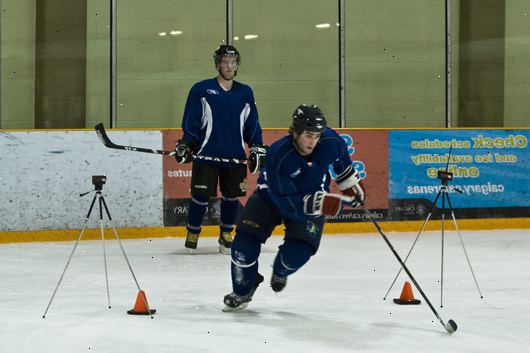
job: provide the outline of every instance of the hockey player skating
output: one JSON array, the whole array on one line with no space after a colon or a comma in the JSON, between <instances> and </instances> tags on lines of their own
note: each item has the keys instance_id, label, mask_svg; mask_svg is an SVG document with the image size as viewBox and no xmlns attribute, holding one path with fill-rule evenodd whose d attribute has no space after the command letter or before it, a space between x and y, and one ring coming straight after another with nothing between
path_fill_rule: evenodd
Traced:
<instances>
[{"instance_id":1,"label":"hockey player skating","mask_svg":"<svg viewBox=\"0 0 530 353\"><path fill-rule=\"evenodd\" d=\"M186 248L196 249L204 215L206 211L209 197L216 197L218 182L222 196L220 209L221 217L219 243L219 252L229 255L232 242L232 232L239 205L238 198L246 195L247 173L245 165L193 158L203 156L246 160L244 142L250 147L249 170L254 173L259 169L265 158L266 148L262 144L262 132L252 90L249 86L234 80L241 60L240 55L236 48L230 45L221 45L214 53L215 66L218 72L218 77L201 81L193 85L188 96L182 121L183 137L177 143L175 156L178 163L188 163L193 161L191 184L191 198L188 210Z\"/></svg>"},{"instance_id":2,"label":"hockey player skating","mask_svg":"<svg viewBox=\"0 0 530 353\"><path fill-rule=\"evenodd\" d=\"M343 194L351 197L351 206L357 206L357 201L364 201L364 192L359 182L358 174L353 168L345 141L333 130L326 127L326 119L318 107L301 105L294 112L289 134L271 145L267 153L265 165L259 177L257 188L247 202L236 229L236 234L232 247L232 257L231 271L233 292L224 297L225 310L238 310L246 307L263 278L258 272L258 261L262 244L269 238L274 228L282 222L285 226L285 236L273 263L273 272L270 282L272 290L276 292L283 290L287 282L287 278L301 268L318 250L326 215L336 216L342 207L341 195L329 194L330 177L328 166L332 165L337 177L335 181Z\"/></svg>"}]
</instances>

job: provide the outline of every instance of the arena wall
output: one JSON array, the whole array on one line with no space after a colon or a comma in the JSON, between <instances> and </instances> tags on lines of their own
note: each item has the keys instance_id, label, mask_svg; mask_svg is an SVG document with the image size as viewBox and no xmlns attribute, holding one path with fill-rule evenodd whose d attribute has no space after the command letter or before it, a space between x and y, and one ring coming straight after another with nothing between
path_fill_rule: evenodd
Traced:
<instances>
[{"instance_id":1,"label":"arena wall","mask_svg":"<svg viewBox=\"0 0 530 353\"><path fill-rule=\"evenodd\" d=\"M92 175L107 175L102 192L114 221L104 222L105 228L114 225L123 238L173 236L183 236L189 196L190 165L178 165L172 157L106 148L93 130L0 130L0 242L27 241L50 241L75 239L83 225L92 200L95 196ZM360 171L367 196L367 206L372 212L372 216L389 231L418 231L431 210L433 214L428 226L436 230L439 226L441 198L432 206L443 182L435 176L438 169L453 171L453 179L448 182L447 192L460 227L466 229L530 228L530 198L528 194L530 168L529 129L501 130L431 129L427 130L341 129L340 133L347 142L353 165ZM172 150L181 133L179 129L165 130L108 130L110 140L120 145ZM326 233L372 232L376 230L361 210L346 208L338 217L327 220ZM216 236L219 219L219 200L212 198L205 220L204 236ZM89 229L83 239L99 238L99 211L96 204L87 224ZM285 129L266 129L264 136L265 142L269 144L286 133ZM248 175L248 194L254 189L256 176ZM84 198L79 195L92 190Z\"/></svg>"}]
</instances>

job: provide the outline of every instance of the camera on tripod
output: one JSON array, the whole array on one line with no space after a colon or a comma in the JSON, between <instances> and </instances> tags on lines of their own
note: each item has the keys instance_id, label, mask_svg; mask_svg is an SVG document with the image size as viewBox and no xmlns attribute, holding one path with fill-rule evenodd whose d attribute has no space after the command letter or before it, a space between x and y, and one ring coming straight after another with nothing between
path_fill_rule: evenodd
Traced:
<instances>
[{"instance_id":1,"label":"camera on tripod","mask_svg":"<svg viewBox=\"0 0 530 353\"><path fill-rule=\"evenodd\" d=\"M453 178L453 173L446 170L438 170L438 173L437 178L441 180L442 180L443 185L447 185L448 181L451 181Z\"/></svg>"},{"instance_id":2,"label":"camera on tripod","mask_svg":"<svg viewBox=\"0 0 530 353\"><path fill-rule=\"evenodd\" d=\"M106 183L106 175L95 175L93 176L92 177L92 182L95 187L96 190L102 190L102 186Z\"/></svg>"},{"instance_id":3,"label":"camera on tripod","mask_svg":"<svg viewBox=\"0 0 530 353\"><path fill-rule=\"evenodd\" d=\"M109 285L107 266L107 257L105 249L105 239L103 223L104 214L106 214L108 221L112 223L112 219L102 192L102 188L106 181L106 175L92 175L92 182L95 187L95 192L83 225L69 258L56 286L51 298L42 317L45 318L48 311L70 262L87 226L91 214L94 208L99 206L99 214L101 237L103 244L103 253L105 269L105 280L107 287L108 308L111 308L110 300ZM128 314L141 315L150 315L152 319L156 309L150 309L146 299L145 294L141 289L122 245L115 226L111 223L112 228L133 278L139 291L135 307L127 312ZM136 309L140 302L143 302L143 306L147 308L145 311L141 308ZM82 197L92 192L93 191L89 191L78 196ZM95 203L97 199L99 202Z\"/></svg>"}]
</instances>

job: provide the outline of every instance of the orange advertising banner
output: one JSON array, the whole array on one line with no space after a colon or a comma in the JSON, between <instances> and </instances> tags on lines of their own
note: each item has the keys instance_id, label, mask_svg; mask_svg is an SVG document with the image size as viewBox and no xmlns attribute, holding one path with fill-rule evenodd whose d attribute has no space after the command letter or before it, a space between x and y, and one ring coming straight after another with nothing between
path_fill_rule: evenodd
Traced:
<instances>
[{"instance_id":1,"label":"orange advertising banner","mask_svg":"<svg viewBox=\"0 0 530 353\"><path fill-rule=\"evenodd\" d=\"M178 164L174 157L165 156L163 162L163 188L164 199L171 199L190 198L191 168L191 164ZM182 131L178 130L171 130L167 131L162 131L163 141L163 148L166 150L174 150L177 141L182 135ZM263 136L264 144L270 145L288 132L284 129L276 129L274 130L267 130L263 131ZM254 189L258 175L258 172L255 175L248 173L247 178L248 187L247 196L241 200L244 204ZM220 195L219 190L217 195Z\"/></svg>"},{"instance_id":2,"label":"orange advertising banner","mask_svg":"<svg viewBox=\"0 0 530 353\"><path fill-rule=\"evenodd\" d=\"M386 215L388 208L388 131L336 129L347 144L353 165L359 172L362 178L362 184L366 194L366 206L370 209L380 211L379 219ZM190 193L191 173L191 164L178 164L174 158L169 156L163 156L163 163L164 226L184 225L186 221L188 204L191 197ZM177 141L182 135L182 130L162 130L163 150L174 150ZM203 225L218 224L220 215L219 204L219 199L211 199ZM347 222L367 220L360 216L362 211L345 209L339 216L327 220L333 222ZM264 144L270 145L287 134L287 129L265 129L263 133ZM258 174L248 174L248 187L247 196L240 199L241 207L245 204L247 199L254 190ZM332 182L332 192L338 192L336 186ZM218 197L222 196L218 191Z\"/></svg>"}]
</instances>

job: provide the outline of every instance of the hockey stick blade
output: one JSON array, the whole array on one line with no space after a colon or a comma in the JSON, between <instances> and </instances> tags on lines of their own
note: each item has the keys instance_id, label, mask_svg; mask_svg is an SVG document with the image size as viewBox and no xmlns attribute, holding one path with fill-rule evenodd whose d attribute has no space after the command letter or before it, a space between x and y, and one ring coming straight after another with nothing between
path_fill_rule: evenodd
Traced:
<instances>
[{"instance_id":1,"label":"hockey stick blade","mask_svg":"<svg viewBox=\"0 0 530 353\"><path fill-rule=\"evenodd\" d=\"M457 326L456 322L451 319L444 325L444 326L448 333L452 334L453 333L457 330Z\"/></svg>"},{"instance_id":2,"label":"hockey stick blade","mask_svg":"<svg viewBox=\"0 0 530 353\"><path fill-rule=\"evenodd\" d=\"M117 145L113 144L108 137L105 131L104 127L102 123L98 123L95 127L96 132L99 138L106 147L111 148L118 148Z\"/></svg>"},{"instance_id":3,"label":"hockey stick blade","mask_svg":"<svg viewBox=\"0 0 530 353\"><path fill-rule=\"evenodd\" d=\"M112 142L108 136L102 123L98 123L95 127L96 132L99 138L105 146L109 148L116 149L138 152L149 153L154 154L174 156L176 151L169 151L129 146L118 145ZM204 156L201 155L197 156L194 155L193 158L202 160L218 162L238 164L247 164L247 161L233 158L227 158Z\"/></svg>"},{"instance_id":4,"label":"hockey stick blade","mask_svg":"<svg viewBox=\"0 0 530 353\"><path fill-rule=\"evenodd\" d=\"M95 127L96 132L98 136L105 146L109 148L116 149L126 150L131 151L149 153L153 154L170 155L174 155L175 151L167 151L137 147L129 146L118 145L113 143L109 138L107 134L102 123L98 123Z\"/></svg>"}]
</instances>

